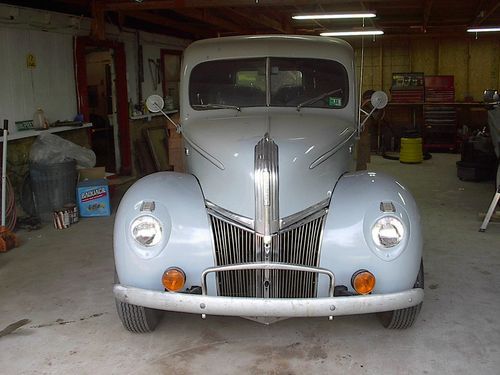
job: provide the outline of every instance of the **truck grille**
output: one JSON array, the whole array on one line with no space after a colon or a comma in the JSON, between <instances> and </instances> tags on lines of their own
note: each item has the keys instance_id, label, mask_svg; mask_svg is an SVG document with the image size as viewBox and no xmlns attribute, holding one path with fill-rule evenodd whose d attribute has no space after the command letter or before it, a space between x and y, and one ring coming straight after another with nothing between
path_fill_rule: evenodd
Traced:
<instances>
[{"instance_id":1,"label":"truck grille","mask_svg":"<svg viewBox=\"0 0 500 375\"><path fill-rule=\"evenodd\" d=\"M230 265L266 261L315 267L319 266L319 252L326 211L322 211L319 215L312 215L307 219L303 220L300 225L292 225L272 238L272 251L266 259L262 236L247 228L219 217L211 213L210 217L215 247L216 266ZM235 271L217 272L217 287L219 296L244 297L289 298L312 298L316 296L318 273L287 270L239 270Z\"/></svg>"}]
</instances>

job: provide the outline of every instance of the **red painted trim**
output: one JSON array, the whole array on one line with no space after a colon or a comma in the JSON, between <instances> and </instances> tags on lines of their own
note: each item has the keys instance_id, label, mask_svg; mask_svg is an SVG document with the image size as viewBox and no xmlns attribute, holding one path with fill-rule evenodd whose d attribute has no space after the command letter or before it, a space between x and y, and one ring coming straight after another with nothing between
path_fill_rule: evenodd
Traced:
<instances>
[{"instance_id":1,"label":"red painted trim","mask_svg":"<svg viewBox=\"0 0 500 375\"><path fill-rule=\"evenodd\" d=\"M78 110L83 116L85 121L89 121L89 113L86 62L86 47L102 47L114 50L114 60L116 75L115 81L117 97L117 119L118 120L121 162L120 175L130 175L132 170L131 161L131 148L130 133L128 113L128 99L126 69L126 59L124 45L120 42L104 40L97 40L87 37L76 37L74 45L76 81L77 89Z\"/></svg>"}]
</instances>

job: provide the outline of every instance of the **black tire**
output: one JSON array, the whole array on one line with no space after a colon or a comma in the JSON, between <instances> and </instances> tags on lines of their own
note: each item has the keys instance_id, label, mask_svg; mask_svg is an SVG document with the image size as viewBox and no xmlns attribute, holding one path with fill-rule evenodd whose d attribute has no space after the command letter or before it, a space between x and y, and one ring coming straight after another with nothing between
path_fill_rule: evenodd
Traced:
<instances>
[{"instance_id":1,"label":"black tire","mask_svg":"<svg viewBox=\"0 0 500 375\"><path fill-rule=\"evenodd\" d=\"M377 315L381 323L385 328L392 329L405 329L409 328L413 325L417 318L420 312L423 303L421 302L420 304L408 308L384 312L378 313ZM424 278L423 261L421 261L419 272L415 283L414 288L424 288Z\"/></svg>"},{"instance_id":2,"label":"black tire","mask_svg":"<svg viewBox=\"0 0 500 375\"><path fill-rule=\"evenodd\" d=\"M129 331L135 333L148 333L154 331L160 320L162 315L162 311L141 306L134 305L120 301L115 298L115 302L118 315L124 327ZM119 284L118 276L115 270L114 282Z\"/></svg>"},{"instance_id":3,"label":"black tire","mask_svg":"<svg viewBox=\"0 0 500 375\"><path fill-rule=\"evenodd\" d=\"M118 315L124 327L131 332L138 333L146 333L154 331L161 318L161 311L141 306L134 305L119 301L115 299Z\"/></svg>"}]
</instances>

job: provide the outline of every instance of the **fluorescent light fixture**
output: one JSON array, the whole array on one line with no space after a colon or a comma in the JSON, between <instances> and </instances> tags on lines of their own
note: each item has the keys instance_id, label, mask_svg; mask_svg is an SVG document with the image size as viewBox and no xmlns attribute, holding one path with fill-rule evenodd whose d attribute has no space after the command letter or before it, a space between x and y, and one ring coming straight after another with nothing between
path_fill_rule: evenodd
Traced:
<instances>
[{"instance_id":1,"label":"fluorescent light fixture","mask_svg":"<svg viewBox=\"0 0 500 375\"><path fill-rule=\"evenodd\" d=\"M337 13L308 14L300 15L296 15L292 16L293 19L300 20L304 20L339 19L343 19L366 18L371 18L376 17L376 13L369 11L365 11L361 12Z\"/></svg>"},{"instance_id":2,"label":"fluorescent light fixture","mask_svg":"<svg viewBox=\"0 0 500 375\"><path fill-rule=\"evenodd\" d=\"M385 33L381 30L352 30L350 31L334 31L324 32L319 35L323 36L363 36L382 35Z\"/></svg>"},{"instance_id":3,"label":"fluorescent light fixture","mask_svg":"<svg viewBox=\"0 0 500 375\"><path fill-rule=\"evenodd\" d=\"M475 33L480 32L498 32L500 31L500 27L486 27L484 28L471 28L467 29L467 32Z\"/></svg>"}]
</instances>

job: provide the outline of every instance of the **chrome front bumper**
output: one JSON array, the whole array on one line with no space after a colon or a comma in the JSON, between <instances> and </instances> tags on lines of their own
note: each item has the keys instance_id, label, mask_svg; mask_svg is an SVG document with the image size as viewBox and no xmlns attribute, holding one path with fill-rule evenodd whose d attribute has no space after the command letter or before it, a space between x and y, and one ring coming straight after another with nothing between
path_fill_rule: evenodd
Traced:
<instances>
[{"instance_id":1,"label":"chrome front bumper","mask_svg":"<svg viewBox=\"0 0 500 375\"><path fill-rule=\"evenodd\" d=\"M204 317L208 315L265 317L327 317L380 312L401 309L417 305L423 301L424 291L418 288L395 293L383 294L375 294L360 296L295 299L274 299L212 296L153 291L116 284L114 288L114 295L120 301L132 304L156 309L177 312L200 314Z\"/></svg>"}]
</instances>

